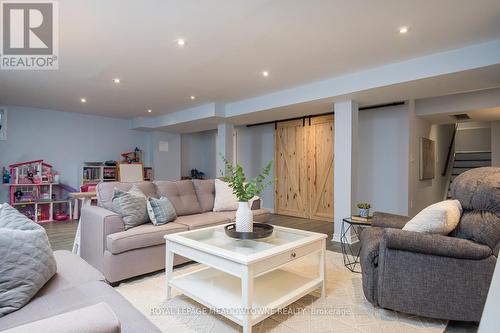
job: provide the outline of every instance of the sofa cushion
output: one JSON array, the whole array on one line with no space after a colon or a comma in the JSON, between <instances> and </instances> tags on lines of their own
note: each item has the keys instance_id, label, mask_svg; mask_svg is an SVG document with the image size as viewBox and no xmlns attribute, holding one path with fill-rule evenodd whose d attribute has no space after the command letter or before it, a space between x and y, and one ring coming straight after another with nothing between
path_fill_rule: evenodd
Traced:
<instances>
[{"instance_id":1,"label":"sofa cushion","mask_svg":"<svg viewBox=\"0 0 500 333\"><path fill-rule=\"evenodd\" d=\"M206 213L190 215L181 216L176 219L175 223L181 224L187 226L191 230L222 224L229 223L232 221L230 219L220 215L220 214L213 212L206 212Z\"/></svg>"},{"instance_id":2,"label":"sofa cushion","mask_svg":"<svg viewBox=\"0 0 500 333\"><path fill-rule=\"evenodd\" d=\"M59 292L46 295L34 299L21 309L1 318L0 319L0 331L17 326L67 312L103 302L109 305L117 317L120 323L122 333L127 333L144 332L153 333L160 332L158 328L154 325L122 296L106 283L98 281L93 281L75 287L63 290Z\"/></svg>"},{"instance_id":3,"label":"sofa cushion","mask_svg":"<svg viewBox=\"0 0 500 333\"><path fill-rule=\"evenodd\" d=\"M138 226L149 221L149 218L147 208L147 198L135 185L127 192L116 189L115 190L112 201L113 207L113 211L120 215L124 223L125 230Z\"/></svg>"},{"instance_id":4,"label":"sofa cushion","mask_svg":"<svg viewBox=\"0 0 500 333\"><path fill-rule=\"evenodd\" d=\"M3 204L0 210L0 317L22 308L52 277L56 272L57 266L47 235L44 228L32 221L8 204Z\"/></svg>"},{"instance_id":5,"label":"sofa cushion","mask_svg":"<svg viewBox=\"0 0 500 333\"><path fill-rule=\"evenodd\" d=\"M496 167L485 167L481 168L477 168L464 172L455 178L451 186L451 194L452 198L459 200L464 210L478 210L491 212L500 216L500 168Z\"/></svg>"},{"instance_id":6,"label":"sofa cushion","mask_svg":"<svg viewBox=\"0 0 500 333\"><path fill-rule=\"evenodd\" d=\"M80 257L68 251L62 250L54 251L54 255L57 265L57 272L42 288L34 297L39 297L48 294L57 292L66 289L71 288L84 283L92 281L104 281L105 279L101 272L91 266Z\"/></svg>"},{"instance_id":7,"label":"sofa cushion","mask_svg":"<svg viewBox=\"0 0 500 333\"><path fill-rule=\"evenodd\" d=\"M500 245L500 168L496 167L485 167L483 168L478 168L467 171L456 177L451 186L451 196L460 201L465 211L458 226L454 232L454 236L471 240L488 246L496 251Z\"/></svg>"},{"instance_id":8,"label":"sofa cushion","mask_svg":"<svg viewBox=\"0 0 500 333\"><path fill-rule=\"evenodd\" d=\"M453 236L474 241L481 244L487 245L492 249L494 249L500 241L500 216L491 212L485 211L464 211L457 228L453 231Z\"/></svg>"},{"instance_id":9,"label":"sofa cushion","mask_svg":"<svg viewBox=\"0 0 500 333\"><path fill-rule=\"evenodd\" d=\"M96 190L96 194L98 201L98 205L109 210L113 210L112 201L115 187L116 188L122 191L128 191L135 185L148 197L157 197L156 189L153 183L148 181L131 183L109 182L102 182L97 185Z\"/></svg>"},{"instance_id":10,"label":"sofa cushion","mask_svg":"<svg viewBox=\"0 0 500 333\"><path fill-rule=\"evenodd\" d=\"M159 199L151 197L147 199L147 209L149 217L151 221L154 225L162 225L166 223L170 222L176 219L177 215L174 207L168 198L163 196Z\"/></svg>"},{"instance_id":11,"label":"sofa cushion","mask_svg":"<svg viewBox=\"0 0 500 333\"><path fill-rule=\"evenodd\" d=\"M421 211L404 226L401 230L428 233L446 235L453 231L459 223L462 212L462 208L460 202L457 200L446 200L431 205L425 208Z\"/></svg>"},{"instance_id":12,"label":"sofa cushion","mask_svg":"<svg viewBox=\"0 0 500 333\"><path fill-rule=\"evenodd\" d=\"M120 333L120 322L110 307L105 303L99 303L64 313L32 322L3 331L3 333L16 333L37 332L66 333L70 332L75 333Z\"/></svg>"},{"instance_id":13,"label":"sofa cushion","mask_svg":"<svg viewBox=\"0 0 500 333\"><path fill-rule=\"evenodd\" d=\"M201 213L202 210L197 197L193 183L189 180L182 180L180 181L155 181L156 191L159 196L165 196L170 200L174 207L178 216Z\"/></svg>"},{"instance_id":14,"label":"sofa cushion","mask_svg":"<svg viewBox=\"0 0 500 333\"><path fill-rule=\"evenodd\" d=\"M213 179L203 180L196 179L192 180L198 200L201 206L202 212L212 211L214 206L215 192L215 184Z\"/></svg>"},{"instance_id":15,"label":"sofa cushion","mask_svg":"<svg viewBox=\"0 0 500 333\"><path fill-rule=\"evenodd\" d=\"M144 224L129 230L108 235L106 239L106 246L108 251L114 254L116 254L135 249L162 244L165 242L164 237L167 233L168 234L189 230L186 226L175 222L171 222L163 225L157 226L150 224Z\"/></svg>"}]
</instances>

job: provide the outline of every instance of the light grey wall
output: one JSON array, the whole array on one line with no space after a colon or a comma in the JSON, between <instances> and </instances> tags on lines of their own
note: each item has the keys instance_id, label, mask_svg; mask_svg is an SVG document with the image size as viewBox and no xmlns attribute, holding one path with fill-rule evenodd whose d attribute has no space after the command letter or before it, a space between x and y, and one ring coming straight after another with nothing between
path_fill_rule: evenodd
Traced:
<instances>
[{"instance_id":1,"label":"light grey wall","mask_svg":"<svg viewBox=\"0 0 500 333\"><path fill-rule=\"evenodd\" d=\"M261 170L270 160L274 160L274 125L272 124L253 127L237 127L235 128L237 140L236 158L238 164L242 165L248 178L257 176ZM268 208L274 211L274 184L266 188L261 195L263 202L263 207ZM274 179L274 167L269 179Z\"/></svg>"},{"instance_id":2,"label":"light grey wall","mask_svg":"<svg viewBox=\"0 0 500 333\"><path fill-rule=\"evenodd\" d=\"M473 151L491 151L491 147L492 143L491 138L491 127L484 127L480 128L466 128L457 130L455 149L458 151L468 152Z\"/></svg>"},{"instance_id":3,"label":"light grey wall","mask_svg":"<svg viewBox=\"0 0 500 333\"><path fill-rule=\"evenodd\" d=\"M217 130L210 130L196 133L182 134L181 137L181 172L182 176L189 176L191 169L197 169L205 173L206 178L216 178L216 142Z\"/></svg>"},{"instance_id":4,"label":"light grey wall","mask_svg":"<svg viewBox=\"0 0 500 333\"><path fill-rule=\"evenodd\" d=\"M407 215L408 210L408 122L407 105L362 111L359 113L358 132L358 172L356 198L358 202L368 202L372 204L373 211L381 211Z\"/></svg>"},{"instance_id":5,"label":"light grey wall","mask_svg":"<svg viewBox=\"0 0 500 333\"><path fill-rule=\"evenodd\" d=\"M409 112L409 123L410 127L409 134L409 175L408 179L409 187L409 215L413 216L429 205L443 200L444 194L448 185L448 176L441 175L445 163L449 145L453 132L454 124L436 125L432 125L428 122L415 114L415 110L411 105L411 100L408 112ZM419 173L420 137L428 138L435 141L436 155L435 178L428 180L419 180Z\"/></svg>"},{"instance_id":6,"label":"light grey wall","mask_svg":"<svg viewBox=\"0 0 500 333\"><path fill-rule=\"evenodd\" d=\"M154 180L171 180L173 181L181 179L181 138L180 134L156 131L150 133L149 151L151 156L152 164L154 171ZM168 142L168 151L160 151L159 146L161 142Z\"/></svg>"},{"instance_id":7,"label":"light grey wall","mask_svg":"<svg viewBox=\"0 0 500 333\"><path fill-rule=\"evenodd\" d=\"M500 167L500 121L496 121L491 123L491 141L492 161L492 166Z\"/></svg>"},{"instance_id":8,"label":"light grey wall","mask_svg":"<svg viewBox=\"0 0 500 333\"><path fill-rule=\"evenodd\" d=\"M8 141L0 141L0 167L19 162L42 159L54 166L61 176L61 182L76 188L80 185L80 168L84 161L93 161L116 160L120 159L120 153L138 147L145 151L145 161L150 161L148 148L149 144L149 133L129 129L129 120L49 110L8 106ZM7 188L1 188L0 203L7 200Z\"/></svg>"}]
</instances>

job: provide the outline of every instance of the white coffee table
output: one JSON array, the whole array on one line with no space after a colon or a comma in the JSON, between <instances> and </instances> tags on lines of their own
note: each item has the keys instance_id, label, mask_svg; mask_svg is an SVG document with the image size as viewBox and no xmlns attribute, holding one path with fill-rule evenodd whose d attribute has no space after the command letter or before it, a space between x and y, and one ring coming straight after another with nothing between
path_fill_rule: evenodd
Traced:
<instances>
[{"instance_id":1,"label":"white coffee table","mask_svg":"<svg viewBox=\"0 0 500 333\"><path fill-rule=\"evenodd\" d=\"M171 299L171 287L175 288L194 300L217 312L242 326L244 333L250 333L252 326L270 316L274 311L285 307L316 289L320 289L321 297L325 296L325 240L328 235L276 226L272 236L259 240L236 240L225 235L224 226L215 226L196 230L166 235L166 276L167 298ZM288 263L313 253L317 253L317 273L312 277L308 274L302 274L286 267ZM176 277L172 277L174 253L206 265L202 268Z\"/></svg>"}]
</instances>

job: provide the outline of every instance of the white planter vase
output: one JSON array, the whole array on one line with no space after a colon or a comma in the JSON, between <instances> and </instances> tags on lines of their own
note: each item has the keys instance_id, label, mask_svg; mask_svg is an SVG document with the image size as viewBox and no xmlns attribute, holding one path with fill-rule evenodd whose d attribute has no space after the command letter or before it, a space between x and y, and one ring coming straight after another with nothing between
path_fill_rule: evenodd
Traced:
<instances>
[{"instance_id":1,"label":"white planter vase","mask_svg":"<svg viewBox=\"0 0 500 333\"><path fill-rule=\"evenodd\" d=\"M236 212L236 231L239 232L252 232L253 230L253 214L248 202L239 202L238 208Z\"/></svg>"}]
</instances>

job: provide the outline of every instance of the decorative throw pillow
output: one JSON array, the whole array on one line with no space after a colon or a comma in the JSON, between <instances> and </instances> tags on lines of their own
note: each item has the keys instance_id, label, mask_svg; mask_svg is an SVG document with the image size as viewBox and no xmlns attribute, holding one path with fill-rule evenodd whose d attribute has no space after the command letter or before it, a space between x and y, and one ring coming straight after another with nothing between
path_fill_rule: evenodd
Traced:
<instances>
[{"instance_id":1,"label":"decorative throw pillow","mask_svg":"<svg viewBox=\"0 0 500 333\"><path fill-rule=\"evenodd\" d=\"M122 191L116 188L115 188L112 200L113 211L121 216L124 222L125 231L126 230L145 223L149 220L147 209L147 197L134 185L128 192Z\"/></svg>"},{"instance_id":2,"label":"decorative throw pillow","mask_svg":"<svg viewBox=\"0 0 500 333\"><path fill-rule=\"evenodd\" d=\"M403 230L436 234L447 235L457 227L462 213L462 206L458 200L448 200L436 203L427 207L420 212L403 227Z\"/></svg>"},{"instance_id":3,"label":"decorative throw pillow","mask_svg":"<svg viewBox=\"0 0 500 333\"><path fill-rule=\"evenodd\" d=\"M233 190L228 183L224 181L219 179L215 179L215 191L214 206L213 211L217 212L220 211L234 211L238 209L238 202L237 195L233 194ZM254 201L260 199L258 196L254 196L253 198L249 200L249 205L251 208Z\"/></svg>"},{"instance_id":4,"label":"decorative throw pillow","mask_svg":"<svg viewBox=\"0 0 500 333\"><path fill-rule=\"evenodd\" d=\"M147 199L147 206L148 214L150 219L154 225L162 225L175 220L177 217L177 215L174 207L168 198L163 196L158 199L151 197Z\"/></svg>"},{"instance_id":5,"label":"decorative throw pillow","mask_svg":"<svg viewBox=\"0 0 500 333\"><path fill-rule=\"evenodd\" d=\"M219 179L215 179L215 191L214 206L213 211L217 212L218 211L232 211L237 210L238 206L238 200L235 194L233 194L233 190L228 183L224 181Z\"/></svg>"},{"instance_id":6,"label":"decorative throw pillow","mask_svg":"<svg viewBox=\"0 0 500 333\"><path fill-rule=\"evenodd\" d=\"M28 303L31 299L57 271L57 265L44 228L32 221L8 204L3 204L0 210L0 317L21 308Z\"/></svg>"}]
</instances>

